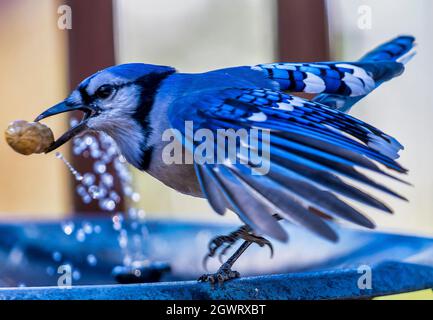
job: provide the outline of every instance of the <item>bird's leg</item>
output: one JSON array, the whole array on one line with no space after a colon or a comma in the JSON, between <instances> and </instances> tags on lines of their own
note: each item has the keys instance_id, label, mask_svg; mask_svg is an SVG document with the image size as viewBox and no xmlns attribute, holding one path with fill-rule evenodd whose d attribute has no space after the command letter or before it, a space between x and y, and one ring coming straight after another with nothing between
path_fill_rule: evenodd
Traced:
<instances>
[{"instance_id":1,"label":"bird's leg","mask_svg":"<svg viewBox=\"0 0 433 320\"><path fill-rule=\"evenodd\" d=\"M222 264L216 273L212 274L205 274L201 276L198 280L200 282L210 282L213 286L217 281L220 285L227 281L236 278L240 276L239 272L235 271L231 269L233 265L236 261L245 251L253 242L246 240L226 262Z\"/></svg>"},{"instance_id":2,"label":"bird's leg","mask_svg":"<svg viewBox=\"0 0 433 320\"><path fill-rule=\"evenodd\" d=\"M220 261L222 264L222 258L227 251L239 240L241 239L255 243L262 247L265 245L269 247L271 251L271 257L273 254L273 248L270 242L266 239L262 237L253 234L253 229L246 224L228 235L218 236L214 238L210 241L208 246L209 250L207 255L203 258L203 265L205 270L208 259L216 255L218 250L221 249L220 253L218 255ZM278 220L283 219L276 214L273 216Z\"/></svg>"},{"instance_id":3,"label":"bird's leg","mask_svg":"<svg viewBox=\"0 0 433 320\"><path fill-rule=\"evenodd\" d=\"M222 249L219 255L220 260L227 251L230 248L240 239L245 240L232 256L224 263L221 266L215 274L203 274L197 281L204 282L209 282L213 285L217 282L220 284L228 280L236 278L240 276L239 272L231 270L232 266L248 247L253 243L255 243L262 247L266 245L271 249L271 258L273 254L273 247L269 240L262 237L255 235L250 227L246 225L242 226L242 227L226 236L219 236L211 240L209 244L209 251L203 261L205 268L208 258L213 257L220 248ZM278 220L282 219L277 215L273 216Z\"/></svg>"}]
</instances>

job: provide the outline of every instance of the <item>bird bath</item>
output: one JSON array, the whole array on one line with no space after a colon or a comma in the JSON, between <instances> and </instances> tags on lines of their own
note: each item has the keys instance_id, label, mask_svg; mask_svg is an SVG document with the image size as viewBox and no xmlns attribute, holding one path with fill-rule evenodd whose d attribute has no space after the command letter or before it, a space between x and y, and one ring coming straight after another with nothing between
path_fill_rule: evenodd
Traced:
<instances>
[{"instance_id":1,"label":"bird bath","mask_svg":"<svg viewBox=\"0 0 433 320\"><path fill-rule=\"evenodd\" d=\"M118 231L113 228L111 220L102 218L84 219L76 218L70 221L65 234L62 222L19 223L0 225L0 299L311 299L366 298L382 295L424 289L433 287L433 239L384 233L360 231L344 228L337 228L342 240L337 244L332 244L317 238L292 225L284 225L291 236L289 244L275 243L275 255L273 259L269 259L269 250L253 246L235 265L235 269L241 272L242 278L227 283L222 287L213 288L207 283L199 283L195 281L203 272L202 259L207 250L207 243L213 236L231 231L235 226L191 223L185 222L147 221L148 235L146 242L146 251L148 260L169 263L172 271L164 273L159 283L127 284L117 284L112 274L113 268L122 264L124 256L117 242ZM59 265L71 265L72 282L70 287L57 286L62 273L58 273ZM85 241L76 242L77 226L84 225L100 231L87 234ZM359 280L369 267L372 277L371 288L360 286ZM217 261L210 261L209 268L213 270L218 266ZM73 223L75 229L70 232Z\"/></svg>"}]
</instances>

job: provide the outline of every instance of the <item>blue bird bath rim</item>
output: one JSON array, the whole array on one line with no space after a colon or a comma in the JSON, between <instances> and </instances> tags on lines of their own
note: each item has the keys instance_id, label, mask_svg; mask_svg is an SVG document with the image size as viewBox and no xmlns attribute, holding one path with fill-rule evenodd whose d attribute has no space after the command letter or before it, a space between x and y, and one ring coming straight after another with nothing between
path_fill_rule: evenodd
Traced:
<instances>
[{"instance_id":1,"label":"blue bird bath rim","mask_svg":"<svg viewBox=\"0 0 433 320\"><path fill-rule=\"evenodd\" d=\"M0 224L0 299L46 299L50 300L79 299L173 299L177 300L194 299L362 299L391 294L433 288L433 239L429 238L378 232L364 231L342 227L337 228L341 240L336 244L328 243L292 225L284 224L291 238L288 244L275 243L275 257L270 259L268 250L254 246L236 263L234 269L239 271L243 277L213 288L208 283L197 283L196 279L205 271L202 267L202 259L207 251L207 243L214 236L232 231L237 226L180 222L152 221L147 222L149 233L147 247L148 258L152 261L162 261L171 265L171 272L164 274L160 283L126 284L117 284L111 273L114 267L122 264L122 255L116 240L116 234L109 219L94 218L85 220L100 226L102 232L87 237L86 241L78 242L63 232L59 222L21 223ZM68 288L56 286L59 276L55 270L63 263L69 263L81 275L72 280L72 286ZM364 266L371 269L371 288L359 286L359 280ZM211 261L209 270L216 270L219 261ZM90 254L95 256L97 263L90 264L87 258ZM75 224L85 221L80 218L73 218Z\"/></svg>"}]
</instances>

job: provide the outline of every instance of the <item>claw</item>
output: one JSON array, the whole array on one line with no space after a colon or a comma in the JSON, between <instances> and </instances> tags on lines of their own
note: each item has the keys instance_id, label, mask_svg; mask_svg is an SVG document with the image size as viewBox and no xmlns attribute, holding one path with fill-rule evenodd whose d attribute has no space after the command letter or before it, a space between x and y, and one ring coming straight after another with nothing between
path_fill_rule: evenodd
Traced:
<instances>
[{"instance_id":1,"label":"claw","mask_svg":"<svg viewBox=\"0 0 433 320\"><path fill-rule=\"evenodd\" d=\"M203 258L202 265L205 270L207 270L207 263L209 259L209 258L214 257L218 249L222 247L224 244L228 243L227 245L218 256L221 263L222 256L227 250L236 240L233 239L229 236L219 236L214 238L209 242L208 247L208 254Z\"/></svg>"},{"instance_id":2,"label":"claw","mask_svg":"<svg viewBox=\"0 0 433 320\"><path fill-rule=\"evenodd\" d=\"M223 259L224 253L222 252L225 252L225 249L223 249L218 256L218 261L222 264L223 263Z\"/></svg>"},{"instance_id":3,"label":"claw","mask_svg":"<svg viewBox=\"0 0 433 320\"><path fill-rule=\"evenodd\" d=\"M208 245L208 254L203 259L203 266L207 271L207 262L209 258L214 257L218 250L221 249L218 254L218 258L222 264L222 259L227 252L238 240L243 239L245 241L231 257L224 263L221 266L217 272L213 274L204 274L197 280L200 282L209 282L214 289L214 283L218 282L221 287L225 281L240 277L239 272L231 270L231 266L239 257L252 243L256 243L261 247L265 246L269 247L272 259L274 252L273 246L270 241L260 236L255 235L250 227L246 226L242 227L226 236L219 236L212 239ZM281 219L277 216L275 216L276 219Z\"/></svg>"},{"instance_id":4,"label":"claw","mask_svg":"<svg viewBox=\"0 0 433 320\"><path fill-rule=\"evenodd\" d=\"M270 241L264 238L260 237L259 236L257 240L258 241L254 242L260 245L260 247L267 246L270 250L270 258L273 258L274 252L274 250L273 246Z\"/></svg>"},{"instance_id":5,"label":"claw","mask_svg":"<svg viewBox=\"0 0 433 320\"><path fill-rule=\"evenodd\" d=\"M232 234L228 236L220 236L216 237L209 242L208 249L208 254L203 258L203 262L202 263L204 268L207 270L207 262L209 258L214 257L217 251L222 247L224 247L218 257L221 262L222 257L227 251L238 239L233 236L232 237Z\"/></svg>"},{"instance_id":6,"label":"claw","mask_svg":"<svg viewBox=\"0 0 433 320\"><path fill-rule=\"evenodd\" d=\"M269 247L271 254L271 258L273 257L274 251L272 244L266 239L260 236L253 235L251 228L245 225L241 227L237 230L233 232L226 236L218 236L214 238L209 242L208 247L208 253L203 259L202 265L205 270L207 270L207 264L208 260L216 255L219 250L218 256L218 260L222 263L223 258L229 249L240 239L242 239L257 244L261 247L265 246Z\"/></svg>"},{"instance_id":7,"label":"claw","mask_svg":"<svg viewBox=\"0 0 433 320\"><path fill-rule=\"evenodd\" d=\"M207 264L208 261L210 257L209 253L208 255L205 256L202 261L202 266L204 270L208 271Z\"/></svg>"},{"instance_id":8,"label":"claw","mask_svg":"<svg viewBox=\"0 0 433 320\"><path fill-rule=\"evenodd\" d=\"M199 277L198 281L201 282L209 282L211 285L213 289L215 284L217 281L219 285L220 286L224 286L223 285L226 281L240 277L240 273L236 271L234 271L229 267L225 264L223 264L217 272L213 274L205 274L200 277Z\"/></svg>"},{"instance_id":9,"label":"claw","mask_svg":"<svg viewBox=\"0 0 433 320\"><path fill-rule=\"evenodd\" d=\"M271 254L270 256L272 259L274 252L273 246L270 241L260 236L257 236L253 234L249 234L247 235L242 237L244 240L252 242L257 244L261 247L266 246L270 249Z\"/></svg>"},{"instance_id":10,"label":"claw","mask_svg":"<svg viewBox=\"0 0 433 320\"><path fill-rule=\"evenodd\" d=\"M222 265L223 262L222 259L229 249L233 246L234 242L232 243L230 243L226 244L226 245L221 251L219 255L218 254L219 261Z\"/></svg>"},{"instance_id":11,"label":"claw","mask_svg":"<svg viewBox=\"0 0 433 320\"><path fill-rule=\"evenodd\" d=\"M265 245L269 247L270 251L270 258L273 258L274 253L274 249L272 244L270 242L266 244Z\"/></svg>"}]
</instances>

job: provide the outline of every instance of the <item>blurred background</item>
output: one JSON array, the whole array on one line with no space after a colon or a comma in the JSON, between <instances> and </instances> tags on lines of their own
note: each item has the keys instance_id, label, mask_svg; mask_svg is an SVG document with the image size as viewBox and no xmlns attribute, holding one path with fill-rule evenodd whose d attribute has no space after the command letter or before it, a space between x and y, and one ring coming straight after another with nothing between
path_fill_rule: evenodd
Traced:
<instances>
[{"instance_id":1,"label":"blurred background","mask_svg":"<svg viewBox=\"0 0 433 320\"><path fill-rule=\"evenodd\" d=\"M388 181L394 189L410 199L409 204L383 196L396 211L393 217L368 209L364 210L378 222L379 228L414 233L433 234L433 170L431 164L433 149L433 130L430 123L433 118L433 92L431 85L433 47L432 30L433 1L427 0L362 0L183 0L94 0L90 1L78 0L0 0L0 127L5 129L10 122L17 119L31 120L43 110L64 98L72 88L85 77L104 67L127 62L142 62L175 66L179 71L198 72L223 67L281 61L293 61L356 60L373 47L400 34L411 34L417 36L418 54L410 63L404 76L384 85L356 106L354 115L380 128L399 139L406 146L400 162L411 171L408 180L416 187L409 187ZM64 164L52 154L26 157L15 153L3 141L0 145L0 220L23 219L58 219L68 217L78 212L84 214L100 214L95 203L83 204L76 191L76 185L70 172ZM224 221L212 212L205 201L177 194L149 176L132 168L135 189L141 194L137 205L146 211L148 216L158 218ZM92 168L93 158L74 155L71 143L62 147L61 151L77 170L83 173ZM68 128L69 119L65 116L46 120L57 136ZM63 5L71 7L72 29L62 28L61 20L65 13Z\"/></svg>"}]
</instances>

